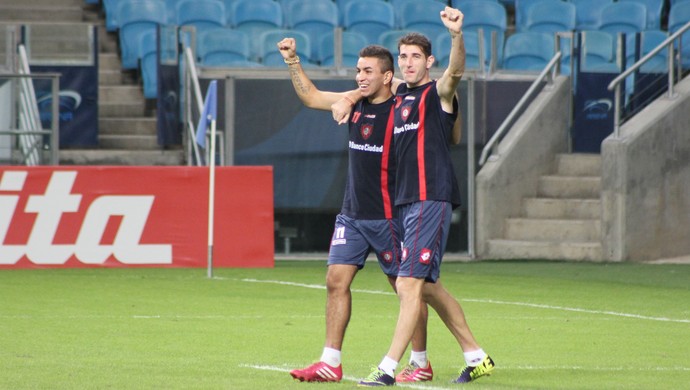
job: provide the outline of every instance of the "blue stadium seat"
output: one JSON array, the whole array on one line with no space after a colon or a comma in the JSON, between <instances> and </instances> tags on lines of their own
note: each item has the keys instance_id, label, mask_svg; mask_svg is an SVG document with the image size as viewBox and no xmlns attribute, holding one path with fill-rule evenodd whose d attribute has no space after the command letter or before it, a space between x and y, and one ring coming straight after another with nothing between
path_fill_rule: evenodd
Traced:
<instances>
[{"instance_id":1,"label":"blue stadium seat","mask_svg":"<svg viewBox=\"0 0 690 390\"><path fill-rule=\"evenodd\" d=\"M672 5L669 11L668 22L668 29L669 33L674 33L690 21L690 1L684 1ZM681 62L684 68L690 68L690 31L687 31L682 34L682 41Z\"/></svg>"},{"instance_id":2,"label":"blue stadium seat","mask_svg":"<svg viewBox=\"0 0 690 390\"><path fill-rule=\"evenodd\" d=\"M119 28L119 24L117 20L117 16L118 10L119 5L128 0L103 0L103 7L105 18L105 23L106 31L111 32L117 31Z\"/></svg>"},{"instance_id":3,"label":"blue stadium seat","mask_svg":"<svg viewBox=\"0 0 690 390\"><path fill-rule=\"evenodd\" d=\"M303 67L309 67L313 63L311 59L312 47L310 39L306 33L294 30L282 29L274 29L262 32L259 37L260 44L259 59L264 66L277 67L285 67L284 60L277 47L278 42L287 37L294 38L296 42L297 55L300 57L300 62Z\"/></svg>"},{"instance_id":4,"label":"blue stadium seat","mask_svg":"<svg viewBox=\"0 0 690 390\"><path fill-rule=\"evenodd\" d=\"M629 34L626 38L626 67L632 66L635 62L649 53L669 37L666 31L659 30L646 30L636 34ZM667 72L668 68L667 64L668 54L667 48L655 55L639 68L641 72L651 72L662 73ZM640 42L639 53L636 54L637 50L636 40L639 35Z\"/></svg>"},{"instance_id":5,"label":"blue stadium seat","mask_svg":"<svg viewBox=\"0 0 690 390\"><path fill-rule=\"evenodd\" d=\"M507 12L504 6L493 2L483 1L469 2L462 11L464 15L463 24L463 31L466 32L470 31L477 32L481 29L483 32L485 42L491 47L492 39L492 33L496 32L496 48L497 58L494 60L497 66L501 65L507 25ZM487 58L489 58L490 49L487 54Z\"/></svg>"},{"instance_id":6,"label":"blue stadium seat","mask_svg":"<svg viewBox=\"0 0 690 390\"><path fill-rule=\"evenodd\" d=\"M250 60L250 38L245 32L225 27L216 27L218 28L205 30L198 35L197 40L197 55L199 59L200 65L214 67L232 67L239 63L244 63Z\"/></svg>"},{"instance_id":7,"label":"blue stadium seat","mask_svg":"<svg viewBox=\"0 0 690 390\"><path fill-rule=\"evenodd\" d=\"M231 25L236 29L246 32L250 38L252 45L252 59L257 60L260 48L260 44L257 38L262 32L270 30L284 27L284 23L282 6L278 2L271 0L237 0L230 13Z\"/></svg>"},{"instance_id":8,"label":"blue stadium seat","mask_svg":"<svg viewBox=\"0 0 690 390\"><path fill-rule=\"evenodd\" d=\"M308 34L311 42L316 42L317 44L312 46L312 58L318 58L318 48L320 40L324 35L331 33L339 24L339 16L337 6L332 0L309 0L293 2L289 5L286 13L288 22L288 28L304 32Z\"/></svg>"},{"instance_id":9,"label":"blue stadium seat","mask_svg":"<svg viewBox=\"0 0 690 390\"><path fill-rule=\"evenodd\" d=\"M157 98L157 84L158 79L157 74L158 60L157 31L150 31L141 35L139 48L140 68L143 86L144 97L148 99Z\"/></svg>"},{"instance_id":10,"label":"blue stadium seat","mask_svg":"<svg viewBox=\"0 0 690 390\"><path fill-rule=\"evenodd\" d=\"M382 1L360 0L348 2L343 19L343 26L346 31L356 32L365 36L368 44L374 44L378 42L378 37L384 32L394 29L395 25L395 12L393 7L390 3Z\"/></svg>"},{"instance_id":11,"label":"blue stadium seat","mask_svg":"<svg viewBox=\"0 0 690 390\"><path fill-rule=\"evenodd\" d=\"M535 6L529 7L525 16L524 24L524 31L543 32L553 33L571 31L575 29L576 23L576 8L573 4L561 1L544 1Z\"/></svg>"},{"instance_id":12,"label":"blue stadium seat","mask_svg":"<svg viewBox=\"0 0 690 390\"><path fill-rule=\"evenodd\" d=\"M608 32L613 34L622 33L626 34L639 32L645 30L647 22L646 7L640 3L632 2L615 2L603 8L601 16L601 23L598 30Z\"/></svg>"},{"instance_id":13,"label":"blue stadium seat","mask_svg":"<svg viewBox=\"0 0 690 390\"><path fill-rule=\"evenodd\" d=\"M463 33L466 53L466 58L465 67L469 70L477 70L481 69L480 63L479 48L480 46L478 34L476 32L468 31ZM441 34L434 43L435 58L437 59L436 67L445 68L449 65L449 60L451 44L451 39L450 34ZM490 53L485 49L484 57L485 61L485 66L488 65L488 60Z\"/></svg>"},{"instance_id":14,"label":"blue stadium seat","mask_svg":"<svg viewBox=\"0 0 690 390\"><path fill-rule=\"evenodd\" d=\"M664 0L617 0L620 2L636 2L644 5L646 9L647 21L645 30L659 30L661 27L661 22L662 14L664 6Z\"/></svg>"},{"instance_id":15,"label":"blue stadium seat","mask_svg":"<svg viewBox=\"0 0 690 390\"><path fill-rule=\"evenodd\" d=\"M570 2L574 4L576 8L576 30L594 30L598 29L601 23L601 14L602 10L605 6L614 2L614 0L570 0Z\"/></svg>"},{"instance_id":16,"label":"blue stadium seat","mask_svg":"<svg viewBox=\"0 0 690 390\"><path fill-rule=\"evenodd\" d=\"M409 30L393 30L387 31L381 34L378 39L378 44L388 49L392 54L394 58L398 56L399 52L398 47L398 42L401 37L413 31Z\"/></svg>"},{"instance_id":17,"label":"blue stadium seat","mask_svg":"<svg viewBox=\"0 0 690 390\"><path fill-rule=\"evenodd\" d=\"M118 8L119 36L120 49L122 65L123 69L136 69L138 65L139 46L142 34L151 31L155 31L159 25L166 23L166 16L165 3L161 0L129 0L122 2Z\"/></svg>"},{"instance_id":18,"label":"blue stadium seat","mask_svg":"<svg viewBox=\"0 0 690 390\"><path fill-rule=\"evenodd\" d=\"M553 2L562 2L562 0L515 0L515 27L516 31L525 31L526 29L525 25L528 13L531 8L538 3Z\"/></svg>"},{"instance_id":19,"label":"blue stadium seat","mask_svg":"<svg viewBox=\"0 0 690 390\"><path fill-rule=\"evenodd\" d=\"M167 11L167 19L169 24L176 24L177 22L177 4L185 0L165 0Z\"/></svg>"},{"instance_id":20,"label":"blue stadium seat","mask_svg":"<svg viewBox=\"0 0 690 390\"><path fill-rule=\"evenodd\" d=\"M352 2L362 1L360 0L334 0L337 6L339 13L339 24L342 26L345 22L345 16L348 5ZM393 4L385 0L370 0L368 1L379 2L385 2L389 4ZM291 1L289 0L281 0L284 1Z\"/></svg>"},{"instance_id":21,"label":"blue stadium seat","mask_svg":"<svg viewBox=\"0 0 690 390\"><path fill-rule=\"evenodd\" d=\"M176 16L177 14L177 25L182 26L191 26L195 27L198 34L205 30L212 29L225 26L226 22L226 13L224 4L219 0L183 0L177 3Z\"/></svg>"},{"instance_id":22,"label":"blue stadium seat","mask_svg":"<svg viewBox=\"0 0 690 390\"><path fill-rule=\"evenodd\" d=\"M364 47L368 45L367 38L360 33L348 31L343 31L342 38L342 44L343 66L348 67L355 67L359 58L359 51ZM332 32L324 35L318 42L318 56L321 66L332 66L335 64L334 41L334 35Z\"/></svg>"},{"instance_id":23,"label":"blue stadium seat","mask_svg":"<svg viewBox=\"0 0 690 390\"><path fill-rule=\"evenodd\" d=\"M454 8L462 10L464 7L466 3L473 1L489 1L497 3L499 3L499 0L451 0L451 6Z\"/></svg>"},{"instance_id":24,"label":"blue stadium seat","mask_svg":"<svg viewBox=\"0 0 690 390\"><path fill-rule=\"evenodd\" d=\"M440 18L440 12L446 7L443 3L433 0L418 0L416 1L406 1L401 3L398 9L399 19L401 29L415 31L423 34L432 42L441 34L447 34L447 30ZM464 21L468 20L465 17Z\"/></svg>"},{"instance_id":25,"label":"blue stadium seat","mask_svg":"<svg viewBox=\"0 0 690 390\"><path fill-rule=\"evenodd\" d=\"M542 71L554 55L554 39L553 34L537 32L516 32L508 37L505 44L502 68L509 70L534 71Z\"/></svg>"}]
</instances>

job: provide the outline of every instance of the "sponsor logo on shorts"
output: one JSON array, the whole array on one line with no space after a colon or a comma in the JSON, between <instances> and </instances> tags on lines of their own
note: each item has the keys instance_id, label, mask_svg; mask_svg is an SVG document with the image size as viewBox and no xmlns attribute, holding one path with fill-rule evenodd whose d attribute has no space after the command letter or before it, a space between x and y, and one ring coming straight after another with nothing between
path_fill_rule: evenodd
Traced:
<instances>
[{"instance_id":1,"label":"sponsor logo on shorts","mask_svg":"<svg viewBox=\"0 0 690 390\"><path fill-rule=\"evenodd\" d=\"M423 264L429 264L432 256L432 251L426 248L423 248L421 252L419 261Z\"/></svg>"},{"instance_id":2,"label":"sponsor logo on shorts","mask_svg":"<svg viewBox=\"0 0 690 390\"><path fill-rule=\"evenodd\" d=\"M381 253L381 256L386 263L391 263L393 260L393 253L390 251L385 251Z\"/></svg>"},{"instance_id":3,"label":"sponsor logo on shorts","mask_svg":"<svg viewBox=\"0 0 690 390\"><path fill-rule=\"evenodd\" d=\"M346 244L345 231L345 227L343 226L338 226L340 227L336 227L331 244L333 246L338 245L342 245Z\"/></svg>"}]
</instances>

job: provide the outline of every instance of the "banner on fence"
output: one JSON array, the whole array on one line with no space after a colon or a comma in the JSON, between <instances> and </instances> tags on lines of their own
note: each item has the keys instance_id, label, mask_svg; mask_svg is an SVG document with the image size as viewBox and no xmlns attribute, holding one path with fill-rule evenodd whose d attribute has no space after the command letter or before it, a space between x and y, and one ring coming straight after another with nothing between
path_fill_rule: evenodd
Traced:
<instances>
[{"instance_id":1,"label":"banner on fence","mask_svg":"<svg viewBox=\"0 0 690 390\"><path fill-rule=\"evenodd\" d=\"M120 267L143 266L170 267L205 267L207 263L208 168L196 167L1 167L0 172L0 268L85 267ZM214 265L218 267L273 267L274 261L273 167L245 167L216 167L214 230L215 234Z\"/></svg>"}]
</instances>

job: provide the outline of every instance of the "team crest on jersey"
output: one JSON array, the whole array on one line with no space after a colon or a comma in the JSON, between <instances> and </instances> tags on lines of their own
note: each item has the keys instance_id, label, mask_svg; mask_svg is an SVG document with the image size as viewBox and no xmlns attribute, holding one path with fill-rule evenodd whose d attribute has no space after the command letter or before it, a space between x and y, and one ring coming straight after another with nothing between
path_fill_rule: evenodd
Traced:
<instances>
[{"instance_id":1,"label":"team crest on jersey","mask_svg":"<svg viewBox=\"0 0 690 390\"><path fill-rule=\"evenodd\" d=\"M411 107L407 106L402 108L401 113L402 120L406 122L409 116L411 111Z\"/></svg>"},{"instance_id":2,"label":"team crest on jersey","mask_svg":"<svg viewBox=\"0 0 690 390\"><path fill-rule=\"evenodd\" d=\"M360 131L362 138L366 140L367 139L370 137L373 132L373 126L370 124L365 124L360 127Z\"/></svg>"},{"instance_id":3,"label":"team crest on jersey","mask_svg":"<svg viewBox=\"0 0 690 390\"><path fill-rule=\"evenodd\" d=\"M386 263L391 263L393 260L393 253L390 251L385 251L381 253L381 256Z\"/></svg>"},{"instance_id":4,"label":"team crest on jersey","mask_svg":"<svg viewBox=\"0 0 690 390\"><path fill-rule=\"evenodd\" d=\"M423 264L429 264L432 256L432 251L426 248L423 248L421 252L419 261Z\"/></svg>"}]
</instances>

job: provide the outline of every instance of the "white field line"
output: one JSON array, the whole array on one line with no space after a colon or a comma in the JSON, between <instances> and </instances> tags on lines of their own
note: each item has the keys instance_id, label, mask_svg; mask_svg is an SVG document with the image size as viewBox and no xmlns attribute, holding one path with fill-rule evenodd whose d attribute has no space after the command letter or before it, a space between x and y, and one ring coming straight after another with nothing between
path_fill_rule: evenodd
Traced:
<instances>
[{"instance_id":1,"label":"white field line","mask_svg":"<svg viewBox=\"0 0 690 390\"><path fill-rule=\"evenodd\" d=\"M465 298L460 300L464 302L470 302L509 305L521 306L544 309L565 311L613 316L646 320L663 322L684 323L690 323L690 319L678 319L663 317L646 316L644 315L620 312L612 311L596 310L559 306L521 302L504 301L489 299L473 299ZM268 280L248 279L238 279L239 281L251 283L260 283L275 284L315 289L326 289L326 285L306 284L275 280ZM353 292L383 295L395 295L391 292L373 290L352 289Z\"/></svg>"}]
</instances>

